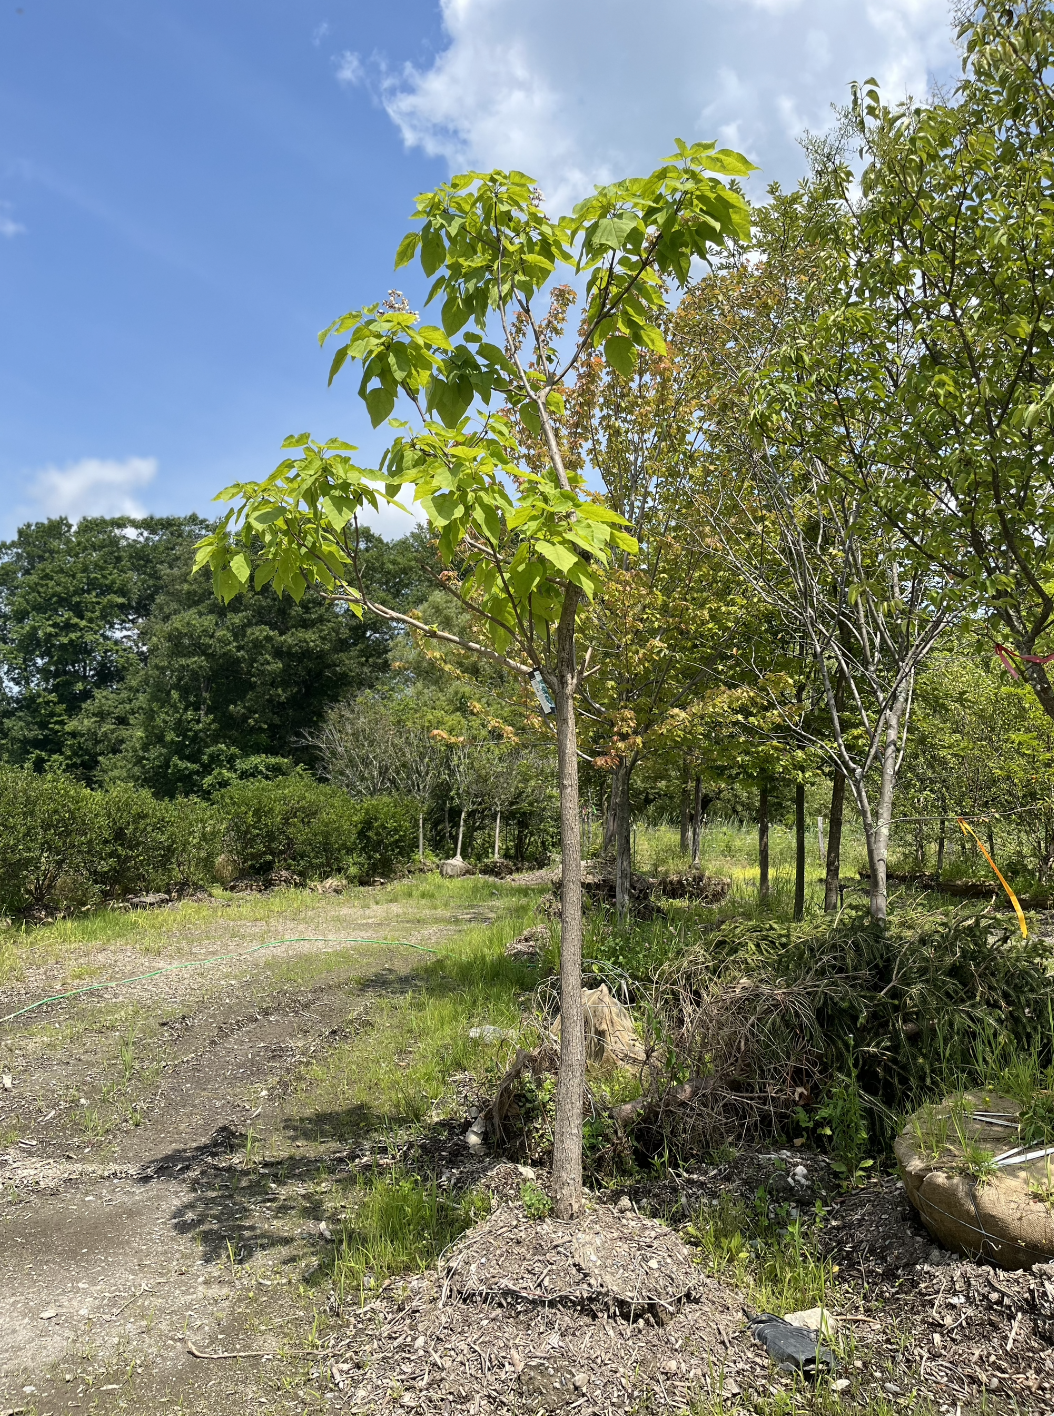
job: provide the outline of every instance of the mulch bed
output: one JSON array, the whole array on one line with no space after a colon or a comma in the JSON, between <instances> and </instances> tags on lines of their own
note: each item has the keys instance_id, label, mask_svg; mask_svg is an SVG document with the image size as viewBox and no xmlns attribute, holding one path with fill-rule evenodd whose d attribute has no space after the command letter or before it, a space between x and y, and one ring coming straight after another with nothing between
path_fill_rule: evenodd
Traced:
<instances>
[{"instance_id":1,"label":"mulch bed","mask_svg":"<svg viewBox=\"0 0 1054 1416\"><path fill-rule=\"evenodd\" d=\"M526 1169L476 1156L443 1177L446 1184L480 1183L494 1193L495 1212L446 1251L435 1272L387 1281L365 1308L345 1314L346 1327L330 1344L318 1377L335 1389L345 1411L389 1416L397 1410L442 1416L573 1411L579 1416L612 1416L625 1411L685 1412L695 1400L722 1394L729 1410L777 1394L788 1400L801 1380L778 1372L748 1332L742 1295L693 1264L676 1231L701 1206L732 1190L750 1203L762 1188L782 1222L792 1202L807 1221L818 1200L826 1215L813 1240L837 1269L829 1307L841 1324L836 1345L846 1406L879 1398L893 1405L945 1413L1054 1413L1054 1264L1010 1274L936 1249L893 1175L878 1176L860 1188L843 1194L822 1157L795 1149L763 1153L744 1151L728 1162L627 1186L615 1208L595 1201L580 1227L525 1216L519 1196ZM648 1217L646 1210L669 1217L669 1226Z\"/></svg>"},{"instance_id":2,"label":"mulch bed","mask_svg":"<svg viewBox=\"0 0 1054 1416\"><path fill-rule=\"evenodd\" d=\"M597 1204L578 1224L529 1219L518 1202L508 1202L447 1252L435 1273L387 1284L378 1299L350 1318L347 1334L333 1343L324 1370L346 1398L346 1410L380 1415L409 1410L440 1416L462 1413L574 1411L583 1416L637 1409L684 1410L695 1393L738 1395L743 1382L763 1382L770 1366L763 1352L748 1337L737 1296L701 1273L673 1232L650 1220Z\"/></svg>"},{"instance_id":3,"label":"mulch bed","mask_svg":"<svg viewBox=\"0 0 1054 1416\"><path fill-rule=\"evenodd\" d=\"M1054 1403L1054 1264L1037 1265L1030 1271L1009 1272L961 1258L936 1247L918 1219L899 1180L889 1175L851 1194L835 1206L819 1241L839 1268L838 1281L858 1295L863 1311L879 1321L860 1336L874 1352L899 1362L904 1373L899 1385L942 1404L979 1405L983 1397L989 1410L1000 1410L999 1397L1023 1411L1051 1412Z\"/></svg>"}]
</instances>

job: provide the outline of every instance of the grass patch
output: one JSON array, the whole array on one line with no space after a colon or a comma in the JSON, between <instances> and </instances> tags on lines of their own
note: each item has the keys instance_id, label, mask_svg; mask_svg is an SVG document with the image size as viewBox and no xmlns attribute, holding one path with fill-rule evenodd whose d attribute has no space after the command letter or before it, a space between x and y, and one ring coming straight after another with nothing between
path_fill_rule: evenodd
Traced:
<instances>
[{"instance_id":1,"label":"grass patch","mask_svg":"<svg viewBox=\"0 0 1054 1416\"><path fill-rule=\"evenodd\" d=\"M685 1231L685 1238L698 1249L706 1271L743 1291L754 1310L780 1314L815 1307L833 1308L838 1298L835 1270L829 1261L820 1256L813 1240L820 1218L808 1227L802 1219L788 1220L786 1206L777 1209L774 1219L769 1217L769 1198L762 1189L751 1206L738 1197L725 1192L714 1206L703 1206Z\"/></svg>"},{"instance_id":2,"label":"grass patch","mask_svg":"<svg viewBox=\"0 0 1054 1416\"><path fill-rule=\"evenodd\" d=\"M266 896L255 895L217 896L211 902L186 902L174 907L154 910L128 911L106 908L43 925L32 926L10 925L0 933L0 985L23 977L27 968L53 963L99 947L116 946L149 956L183 952L191 939L212 933L217 923L253 923L279 915L310 916L325 908L322 897L306 891L285 890Z\"/></svg>"},{"instance_id":3,"label":"grass patch","mask_svg":"<svg viewBox=\"0 0 1054 1416\"><path fill-rule=\"evenodd\" d=\"M469 877L450 882L431 872L386 886L355 888L337 902L331 897L300 889L281 889L268 894L233 894L216 890L213 899L154 910L132 911L103 908L43 925L10 925L0 929L0 986L23 977L27 968L53 963L94 948L117 945L149 956L186 953L188 943L215 932L216 926L251 924L282 916L290 921L287 933L315 931L337 936L341 930L334 911L371 913L375 920L361 926L365 934L398 933L398 926L411 923L405 911L388 908L411 904L416 907L412 923L435 923L437 917L514 898L536 897L537 890L499 884L486 877Z\"/></svg>"},{"instance_id":4,"label":"grass patch","mask_svg":"<svg viewBox=\"0 0 1054 1416\"><path fill-rule=\"evenodd\" d=\"M454 1196L439 1189L435 1182L401 1171L359 1177L347 1197L349 1213L336 1240L331 1277L339 1300L362 1302L388 1278L396 1274L420 1272L432 1265L444 1249L465 1230L490 1212L489 1195L472 1193Z\"/></svg>"},{"instance_id":5,"label":"grass patch","mask_svg":"<svg viewBox=\"0 0 1054 1416\"><path fill-rule=\"evenodd\" d=\"M359 1031L368 1030L368 1041L356 1036L340 1045L304 1074L300 1095L308 1125L314 1115L321 1132L342 1139L365 1130L383 1130L423 1121L448 1090L450 1075L464 1071L497 1078L510 1044L488 1044L468 1036L471 1026L487 1023L514 1031L519 1026L523 996L534 982L534 969L504 956L503 945L531 924L538 891L503 889L496 902L488 890L487 898L497 913L492 923L467 927L454 939L443 943L441 955L418 966L402 983L402 991L375 1000L359 1019ZM460 891L462 902L471 893Z\"/></svg>"},{"instance_id":6,"label":"grass patch","mask_svg":"<svg viewBox=\"0 0 1054 1416\"><path fill-rule=\"evenodd\" d=\"M908 1408L917 1416L934 1416L938 1407L928 1398L913 1398L908 1406L900 1404L903 1400L874 1391L870 1382L860 1388L836 1393L828 1380L822 1379L814 1383L797 1380L792 1389L782 1392L755 1391L734 1397L719 1391L711 1396L699 1397L690 1405L691 1416L800 1416L844 1416L848 1399L858 1416L900 1416ZM903 1377L903 1373L891 1370L890 1378Z\"/></svg>"}]
</instances>

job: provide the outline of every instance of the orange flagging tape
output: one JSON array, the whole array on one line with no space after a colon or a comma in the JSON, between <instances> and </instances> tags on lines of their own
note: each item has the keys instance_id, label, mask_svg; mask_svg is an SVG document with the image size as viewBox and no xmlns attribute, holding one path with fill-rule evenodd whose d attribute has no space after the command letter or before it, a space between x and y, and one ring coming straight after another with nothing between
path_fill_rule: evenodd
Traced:
<instances>
[{"instance_id":1,"label":"orange flagging tape","mask_svg":"<svg viewBox=\"0 0 1054 1416\"><path fill-rule=\"evenodd\" d=\"M1023 937L1027 937L1028 932L1025 917L1017 897L999 870L989 852L974 829L961 817L956 817L957 821L965 835L973 836L983 854L1005 890L1015 910Z\"/></svg>"}]
</instances>

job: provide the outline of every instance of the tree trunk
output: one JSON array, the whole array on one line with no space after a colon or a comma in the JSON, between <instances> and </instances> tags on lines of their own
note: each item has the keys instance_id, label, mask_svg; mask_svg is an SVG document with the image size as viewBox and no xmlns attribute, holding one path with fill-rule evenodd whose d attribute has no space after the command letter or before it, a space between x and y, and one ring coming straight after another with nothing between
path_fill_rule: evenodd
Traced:
<instances>
[{"instance_id":1,"label":"tree trunk","mask_svg":"<svg viewBox=\"0 0 1054 1416\"><path fill-rule=\"evenodd\" d=\"M424 812L420 810L418 821L419 828L418 832L419 856L419 861L423 864L425 859L424 850Z\"/></svg>"},{"instance_id":2,"label":"tree trunk","mask_svg":"<svg viewBox=\"0 0 1054 1416\"><path fill-rule=\"evenodd\" d=\"M758 835L759 865L759 896L762 901L768 900L770 893L769 862L769 801L767 784L763 784L759 791Z\"/></svg>"},{"instance_id":3,"label":"tree trunk","mask_svg":"<svg viewBox=\"0 0 1054 1416\"><path fill-rule=\"evenodd\" d=\"M501 811L499 807L496 811L494 842L494 852L493 857L496 862L500 857L500 839L501 817Z\"/></svg>"},{"instance_id":4,"label":"tree trunk","mask_svg":"<svg viewBox=\"0 0 1054 1416\"><path fill-rule=\"evenodd\" d=\"M702 807L702 795L701 778L698 774L694 780L692 826L692 867L698 870L700 863Z\"/></svg>"},{"instance_id":5,"label":"tree trunk","mask_svg":"<svg viewBox=\"0 0 1054 1416\"><path fill-rule=\"evenodd\" d=\"M455 854L453 858L459 861L461 860L461 855L466 814L466 808L462 808L460 816L457 840L457 846Z\"/></svg>"},{"instance_id":6,"label":"tree trunk","mask_svg":"<svg viewBox=\"0 0 1054 1416\"><path fill-rule=\"evenodd\" d=\"M621 758L613 776L612 791L615 802L615 896L616 910L619 920L624 922L628 917L630 900L632 865L631 842L630 785L632 765L629 759Z\"/></svg>"},{"instance_id":7,"label":"tree trunk","mask_svg":"<svg viewBox=\"0 0 1054 1416\"><path fill-rule=\"evenodd\" d=\"M689 809L688 785L686 780L682 780L680 798L680 852L682 856L688 853L690 824Z\"/></svg>"},{"instance_id":8,"label":"tree trunk","mask_svg":"<svg viewBox=\"0 0 1054 1416\"><path fill-rule=\"evenodd\" d=\"M795 787L795 879L793 916L796 921L804 918L806 861L805 783L799 780Z\"/></svg>"},{"instance_id":9,"label":"tree trunk","mask_svg":"<svg viewBox=\"0 0 1054 1416\"><path fill-rule=\"evenodd\" d=\"M608 855L615 837L616 802L617 798L615 774L613 772L611 783L606 795L603 823L602 855Z\"/></svg>"},{"instance_id":10,"label":"tree trunk","mask_svg":"<svg viewBox=\"0 0 1054 1416\"><path fill-rule=\"evenodd\" d=\"M451 842L450 821L449 798L446 798L444 802L444 847L449 857L449 847Z\"/></svg>"},{"instance_id":11,"label":"tree trunk","mask_svg":"<svg viewBox=\"0 0 1054 1416\"><path fill-rule=\"evenodd\" d=\"M836 767L832 784L830 814L825 865L825 891L824 906L825 912L837 912L840 907L840 862L846 778L842 771Z\"/></svg>"},{"instance_id":12,"label":"tree trunk","mask_svg":"<svg viewBox=\"0 0 1054 1416\"><path fill-rule=\"evenodd\" d=\"M581 973L582 947L582 886L577 747L574 702L576 686L575 623L579 592L568 586L557 632L557 730L559 763L562 866L561 952L560 964L561 1008L560 1062L557 1083L552 1172L555 1216L563 1221L579 1214L583 1206L582 1155L583 1096L585 1075L585 1044Z\"/></svg>"},{"instance_id":13,"label":"tree trunk","mask_svg":"<svg viewBox=\"0 0 1054 1416\"><path fill-rule=\"evenodd\" d=\"M888 907L887 866L889 838L896 774L901 725L908 710L910 683L904 680L886 716L885 739L882 745L878 794L873 813L864 782L854 779L853 790L860 810L866 839L870 872L870 912L873 919L885 922Z\"/></svg>"},{"instance_id":14,"label":"tree trunk","mask_svg":"<svg viewBox=\"0 0 1054 1416\"><path fill-rule=\"evenodd\" d=\"M939 878L943 870L946 846L947 822L944 812L944 801L941 805L941 814L939 822L939 832L937 846L936 873Z\"/></svg>"}]
</instances>

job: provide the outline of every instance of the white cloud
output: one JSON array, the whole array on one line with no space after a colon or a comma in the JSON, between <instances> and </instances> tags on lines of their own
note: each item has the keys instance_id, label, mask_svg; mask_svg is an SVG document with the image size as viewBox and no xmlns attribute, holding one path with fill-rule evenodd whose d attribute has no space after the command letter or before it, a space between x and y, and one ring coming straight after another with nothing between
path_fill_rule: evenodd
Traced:
<instances>
[{"instance_id":1,"label":"white cloud","mask_svg":"<svg viewBox=\"0 0 1054 1416\"><path fill-rule=\"evenodd\" d=\"M924 94L931 73L947 70L954 60L948 0L738 0L652 0L645 10L632 0L440 0L448 44L426 70L406 65L400 73L383 75L382 100L406 143L447 160L452 167L519 167L537 177L554 210L611 177L648 169L672 150L673 138L733 140L762 167L761 182L795 180L805 165L796 141L804 125L817 132L831 124L831 103L845 104L850 80L876 76L891 98ZM364 66L357 55L344 55L352 60L345 82L362 82Z\"/></svg>"},{"instance_id":2,"label":"white cloud","mask_svg":"<svg viewBox=\"0 0 1054 1416\"><path fill-rule=\"evenodd\" d=\"M119 516L140 517L146 514L146 508L133 493L152 482L157 472L157 458L130 457L122 461L92 458L85 458L61 468L51 466L40 470L30 480L28 491L32 503L31 514L41 517L64 516L75 522L85 516Z\"/></svg>"},{"instance_id":3,"label":"white cloud","mask_svg":"<svg viewBox=\"0 0 1054 1416\"><path fill-rule=\"evenodd\" d=\"M318 47L323 39L330 33L330 27L328 22L323 21L315 27L312 33L311 39L313 46Z\"/></svg>"},{"instance_id":4,"label":"white cloud","mask_svg":"<svg viewBox=\"0 0 1054 1416\"><path fill-rule=\"evenodd\" d=\"M334 61L336 65L336 77L338 82L350 86L357 86L365 80L365 69L360 57L356 52L348 50L337 56Z\"/></svg>"},{"instance_id":5,"label":"white cloud","mask_svg":"<svg viewBox=\"0 0 1054 1416\"><path fill-rule=\"evenodd\" d=\"M0 237L11 238L26 232L26 227L15 221L9 214L12 205L7 202L0 202Z\"/></svg>"}]
</instances>

